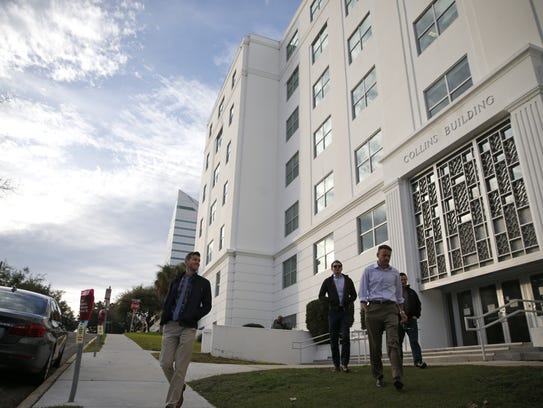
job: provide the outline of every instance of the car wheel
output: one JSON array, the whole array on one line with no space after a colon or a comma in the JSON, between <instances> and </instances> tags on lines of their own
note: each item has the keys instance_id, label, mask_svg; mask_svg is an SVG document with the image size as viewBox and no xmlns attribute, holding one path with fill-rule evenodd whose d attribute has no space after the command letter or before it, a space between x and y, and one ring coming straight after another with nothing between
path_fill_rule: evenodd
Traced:
<instances>
[{"instance_id":1,"label":"car wheel","mask_svg":"<svg viewBox=\"0 0 543 408\"><path fill-rule=\"evenodd\" d=\"M65 344L64 344L56 360L54 361L53 366L54 367L59 367L61 363L62 358L65 348Z\"/></svg>"},{"instance_id":2,"label":"car wheel","mask_svg":"<svg viewBox=\"0 0 543 408\"><path fill-rule=\"evenodd\" d=\"M44 366L40 372L34 375L33 380L33 382L37 385L38 385L45 381L45 380L49 374L53 359L54 352L54 348L50 354Z\"/></svg>"}]
</instances>

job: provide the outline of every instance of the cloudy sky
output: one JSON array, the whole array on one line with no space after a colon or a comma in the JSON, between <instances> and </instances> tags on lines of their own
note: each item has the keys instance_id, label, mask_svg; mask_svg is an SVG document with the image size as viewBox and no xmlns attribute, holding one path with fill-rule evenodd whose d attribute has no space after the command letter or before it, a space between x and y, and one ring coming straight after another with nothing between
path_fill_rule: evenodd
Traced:
<instances>
[{"instance_id":1,"label":"cloudy sky","mask_svg":"<svg viewBox=\"0 0 543 408\"><path fill-rule=\"evenodd\" d=\"M9 179L16 191L0 196L0 259L17 268L29 267L32 273L44 275L53 288L65 291L64 298L77 314L81 289L94 288L97 301L103 299L106 287L111 286L113 299L124 291L140 284L151 285L158 267L166 260L166 241L178 188L198 199L206 125L211 109L242 36L252 32L279 40L299 5L301 0L0 0L0 179Z\"/></svg>"}]
</instances>

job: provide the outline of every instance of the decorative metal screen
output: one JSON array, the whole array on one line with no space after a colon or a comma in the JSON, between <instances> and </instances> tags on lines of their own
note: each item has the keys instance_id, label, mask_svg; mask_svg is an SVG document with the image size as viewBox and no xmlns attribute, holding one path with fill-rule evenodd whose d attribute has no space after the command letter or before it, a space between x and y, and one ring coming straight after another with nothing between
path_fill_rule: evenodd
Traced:
<instances>
[{"instance_id":1,"label":"decorative metal screen","mask_svg":"<svg viewBox=\"0 0 543 408\"><path fill-rule=\"evenodd\" d=\"M538 246L510 122L506 122L463 147L411 181L414 206L417 242L419 250L420 274L423 283L477 268L536 250ZM497 254L493 257L493 248Z\"/></svg>"}]
</instances>

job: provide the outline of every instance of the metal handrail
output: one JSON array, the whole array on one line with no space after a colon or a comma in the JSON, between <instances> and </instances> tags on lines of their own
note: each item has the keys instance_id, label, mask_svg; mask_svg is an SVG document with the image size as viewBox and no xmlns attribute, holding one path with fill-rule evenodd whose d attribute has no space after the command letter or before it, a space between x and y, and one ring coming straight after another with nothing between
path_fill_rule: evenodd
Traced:
<instances>
[{"instance_id":1,"label":"metal handrail","mask_svg":"<svg viewBox=\"0 0 543 408\"><path fill-rule=\"evenodd\" d=\"M302 361L302 351L307 348L312 347L328 342L330 339L330 332L322 334L303 341L292 341L291 348L295 350L299 350L300 355L299 360L300 364ZM350 338L351 342L358 342L358 363L360 363L361 352L360 351L360 341L363 340L363 341L368 339L367 332L366 330L350 330ZM367 362L368 360L367 355L366 344L364 341L364 361Z\"/></svg>"},{"instance_id":2,"label":"metal handrail","mask_svg":"<svg viewBox=\"0 0 543 408\"><path fill-rule=\"evenodd\" d=\"M483 361L486 361L486 351L482 336L482 330L507 320L507 318L523 313L533 313L537 314L541 311L538 311L536 305L538 304L543 307L543 300L513 299L507 303L481 315L475 316L464 316L464 323L466 331L476 331L481 348ZM505 312L507 307L509 307L513 304L518 304L519 302L526 303L531 306L532 304L534 309L518 309L513 312L508 314ZM497 314L499 318L484 325L484 318L493 314ZM474 321L475 327L470 327L469 321ZM538 327L537 323L537 319L535 319L535 327Z\"/></svg>"}]
</instances>

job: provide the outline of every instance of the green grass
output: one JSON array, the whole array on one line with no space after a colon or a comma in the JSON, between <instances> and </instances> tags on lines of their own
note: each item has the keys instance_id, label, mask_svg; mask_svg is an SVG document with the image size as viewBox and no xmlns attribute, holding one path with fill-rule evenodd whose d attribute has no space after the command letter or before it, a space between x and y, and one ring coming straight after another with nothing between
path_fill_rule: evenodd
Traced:
<instances>
[{"instance_id":1,"label":"green grass","mask_svg":"<svg viewBox=\"0 0 543 408\"><path fill-rule=\"evenodd\" d=\"M390 379L390 367L385 367L385 387L381 388L376 387L368 366L352 367L352 373L335 373L327 368L277 369L211 377L189 382L190 386L218 408L234 407L238 408L317 407L361 407L368 408L411 407L418 408L429 407L490 408L499 407L516 408L539 407L543 398L543 370L539 367L506 367L472 366L434 366L423 370L411 367L405 367L405 388L400 392L395 390Z\"/></svg>"},{"instance_id":2,"label":"green grass","mask_svg":"<svg viewBox=\"0 0 543 408\"><path fill-rule=\"evenodd\" d=\"M83 350L83 352L94 352L95 348L95 344L98 339L99 336L96 336ZM104 344L107 336L107 334L103 334L105 335L100 336L100 342L96 351L100 351Z\"/></svg>"},{"instance_id":3,"label":"green grass","mask_svg":"<svg viewBox=\"0 0 543 408\"><path fill-rule=\"evenodd\" d=\"M143 350L159 351L161 350L162 334L160 333L146 333L132 332L130 333L125 333L125 337L126 336L138 344Z\"/></svg>"}]
</instances>

